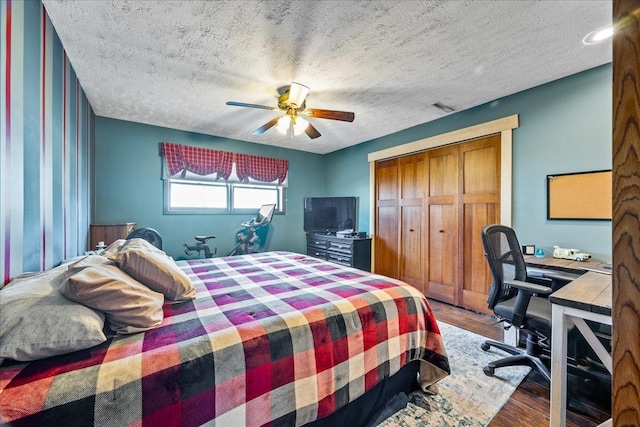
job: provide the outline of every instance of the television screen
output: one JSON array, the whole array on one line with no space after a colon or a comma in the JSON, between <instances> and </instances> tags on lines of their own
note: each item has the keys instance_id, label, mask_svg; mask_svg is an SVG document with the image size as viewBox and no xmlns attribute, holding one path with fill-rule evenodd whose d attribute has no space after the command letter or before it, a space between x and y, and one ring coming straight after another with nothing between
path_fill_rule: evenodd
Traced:
<instances>
[{"instance_id":1,"label":"television screen","mask_svg":"<svg viewBox=\"0 0 640 427\"><path fill-rule=\"evenodd\" d=\"M304 232L329 233L334 233L338 231L351 230L356 232L356 220L357 216L356 207L356 197L308 197L304 199Z\"/></svg>"}]
</instances>

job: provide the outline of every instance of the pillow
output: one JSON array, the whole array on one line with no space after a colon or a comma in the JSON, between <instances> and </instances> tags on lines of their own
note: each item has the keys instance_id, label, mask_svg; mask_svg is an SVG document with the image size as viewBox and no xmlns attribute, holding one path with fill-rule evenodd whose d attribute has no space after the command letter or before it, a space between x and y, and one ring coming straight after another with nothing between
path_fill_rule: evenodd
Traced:
<instances>
[{"instance_id":1,"label":"pillow","mask_svg":"<svg viewBox=\"0 0 640 427\"><path fill-rule=\"evenodd\" d=\"M103 332L105 318L103 314L85 306L69 300L60 294L59 289L70 274L67 270L67 266L63 265L47 271L23 276L13 280L0 291L0 361L5 358L21 361L31 361L89 348L107 340Z\"/></svg>"},{"instance_id":2,"label":"pillow","mask_svg":"<svg viewBox=\"0 0 640 427\"><path fill-rule=\"evenodd\" d=\"M81 269L88 267L107 264L114 265L114 262L100 255L87 255L74 262L66 264L68 269L69 270L73 270L76 272Z\"/></svg>"},{"instance_id":3,"label":"pillow","mask_svg":"<svg viewBox=\"0 0 640 427\"><path fill-rule=\"evenodd\" d=\"M119 334L129 334L151 329L159 325L163 319L162 306L164 302L163 295L153 291L129 276L114 265L105 264L85 268L76 272L64 283L60 292L69 299L105 313L109 325L113 331Z\"/></svg>"},{"instance_id":4,"label":"pillow","mask_svg":"<svg viewBox=\"0 0 640 427\"><path fill-rule=\"evenodd\" d=\"M133 249L139 249L162 254L166 255L166 253L152 244L148 241L142 238L133 238L125 241L125 243L121 246L120 250Z\"/></svg>"},{"instance_id":5,"label":"pillow","mask_svg":"<svg viewBox=\"0 0 640 427\"><path fill-rule=\"evenodd\" d=\"M177 301L194 299L196 292L189 278L166 253L142 239L131 239L115 254L109 258L114 260L119 268L150 288L165 295L168 299Z\"/></svg>"},{"instance_id":6,"label":"pillow","mask_svg":"<svg viewBox=\"0 0 640 427\"><path fill-rule=\"evenodd\" d=\"M76 262L86 257L86 255L81 255L77 256L74 256L70 258L67 258L62 261L57 265L68 265Z\"/></svg>"},{"instance_id":7,"label":"pillow","mask_svg":"<svg viewBox=\"0 0 640 427\"><path fill-rule=\"evenodd\" d=\"M107 258L116 253L127 241L124 239L118 239L107 246L99 255Z\"/></svg>"}]
</instances>

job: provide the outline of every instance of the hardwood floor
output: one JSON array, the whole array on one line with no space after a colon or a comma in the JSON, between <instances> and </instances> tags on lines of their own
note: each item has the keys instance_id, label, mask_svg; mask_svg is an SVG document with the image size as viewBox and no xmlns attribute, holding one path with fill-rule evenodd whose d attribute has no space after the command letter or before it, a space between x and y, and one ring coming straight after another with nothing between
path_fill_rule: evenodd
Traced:
<instances>
[{"instance_id":1,"label":"hardwood floor","mask_svg":"<svg viewBox=\"0 0 640 427\"><path fill-rule=\"evenodd\" d=\"M529 427L549 427L549 383L537 372L532 371L520 385L508 401L490 423L489 427L511 427L515 425L525 425ZM604 390L600 390L586 384L578 379L571 379L569 387L569 394L573 398L571 406L580 406L580 410L570 408L567 414L567 427L587 427L596 426L611 417L609 384L605 384ZM502 340L503 333L502 324L495 324L495 317L477 313L433 300L428 300L438 320L459 327L495 340Z\"/></svg>"}]
</instances>

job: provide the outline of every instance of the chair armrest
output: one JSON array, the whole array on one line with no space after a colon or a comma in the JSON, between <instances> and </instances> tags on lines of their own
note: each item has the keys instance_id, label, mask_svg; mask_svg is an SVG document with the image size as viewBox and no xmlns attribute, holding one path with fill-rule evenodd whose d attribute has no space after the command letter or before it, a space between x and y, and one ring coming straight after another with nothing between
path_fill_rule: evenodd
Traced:
<instances>
[{"instance_id":1,"label":"chair armrest","mask_svg":"<svg viewBox=\"0 0 640 427\"><path fill-rule=\"evenodd\" d=\"M523 325L527 310L531 297L535 294L547 295L553 292L551 287L517 280L511 280L503 282L507 285L517 288L518 292L513 310L513 316L511 320L511 324L519 328Z\"/></svg>"},{"instance_id":2,"label":"chair armrest","mask_svg":"<svg viewBox=\"0 0 640 427\"><path fill-rule=\"evenodd\" d=\"M536 294L547 295L553 292L553 289L550 287L534 283L527 282L516 280L511 280L503 282L505 283L503 284L508 285L530 294Z\"/></svg>"}]
</instances>

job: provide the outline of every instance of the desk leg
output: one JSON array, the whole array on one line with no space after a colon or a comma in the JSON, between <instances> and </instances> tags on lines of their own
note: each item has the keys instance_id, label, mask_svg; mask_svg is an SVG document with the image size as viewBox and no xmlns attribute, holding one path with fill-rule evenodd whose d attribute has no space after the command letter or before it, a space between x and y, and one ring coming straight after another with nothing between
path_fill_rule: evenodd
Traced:
<instances>
[{"instance_id":1,"label":"desk leg","mask_svg":"<svg viewBox=\"0 0 640 427\"><path fill-rule=\"evenodd\" d=\"M612 373L612 358L601 342L598 339L592 330L588 326L583 318L576 317L572 317L572 321L579 330L590 346L610 373ZM604 324L612 324L606 320L611 318L606 316L593 314L591 319ZM599 316L603 319L593 318L593 316Z\"/></svg>"},{"instance_id":2,"label":"desk leg","mask_svg":"<svg viewBox=\"0 0 640 427\"><path fill-rule=\"evenodd\" d=\"M564 307L553 303L552 308L552 328L551 361L550 413L550 427L565 427L566 423L567 369L567 333L568 319L564 312Z\"/></svg>"}]
</instances>

